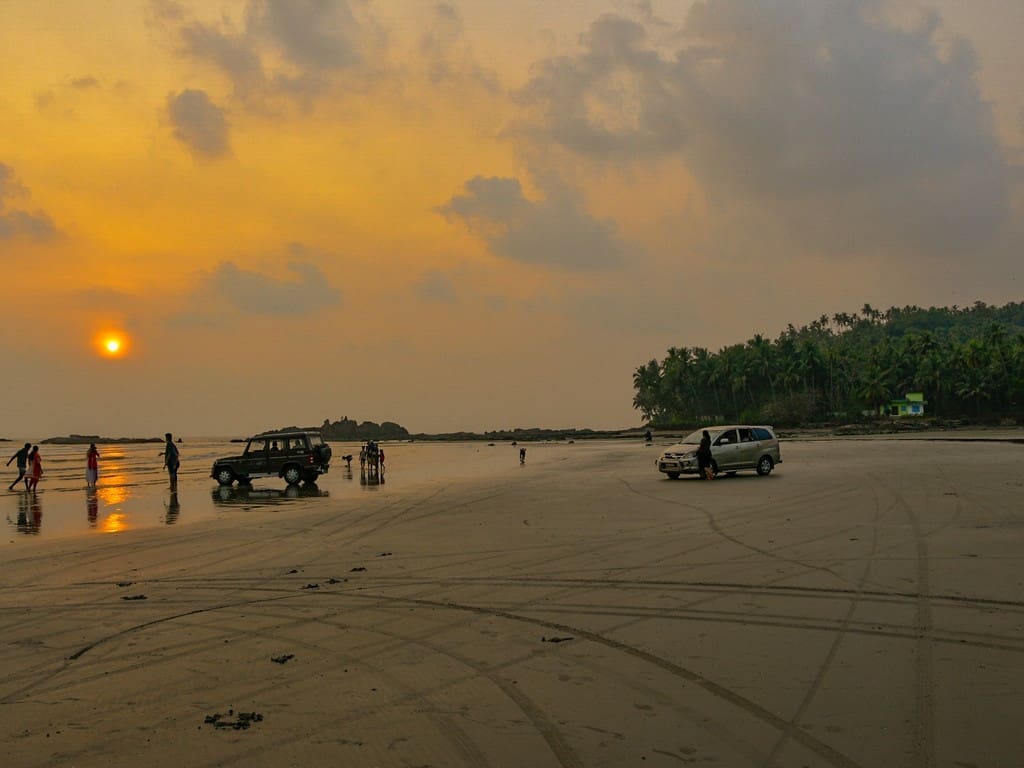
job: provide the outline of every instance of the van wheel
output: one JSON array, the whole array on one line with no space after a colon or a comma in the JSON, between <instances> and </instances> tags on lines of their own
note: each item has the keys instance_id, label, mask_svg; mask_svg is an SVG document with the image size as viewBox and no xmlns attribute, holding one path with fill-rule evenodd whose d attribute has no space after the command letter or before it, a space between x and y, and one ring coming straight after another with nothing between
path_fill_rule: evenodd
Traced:
<instances>
[{"instance_id":1,"label":"van wheel","mask_svg":"<svg viewBox=\"0 0 1024 768\"><path fill-rule=\"evenodd\" d=\"M765 455L760 458L757 465L757 471L758 475L765 476L769 475L772 472L774 465L773 461L770 456Z\"/></svg>"},{"instance_id":2,"label":"van wheel","mask_svg":"<svg viewBox=\"0 0 1024 768\"><path fill-rule=\"evenodd\" d=\"M222 486L231 486L234 481L234 474L230 468L223 467L218 469L216 477L218 483Z\"/></svg>"},{"instance_id":3,"label":"van wheel","mask_svg":"<svg viewBox=\"0 0 1024 768\"><path fill-rule=\"evenodd\" d=\"M669 479L674 480L678 479L681 473L677 472L666 472L666 476L667 475Z\"/></svg>"},{"instance_id":4,"label":"van wheel","mask_svg":"<svg viewBox=\"0 0 1024 768\"><path fill-rule=\"evenodd\" d=\"M302 479L302 473L299 467L295 465L290 465L284 469L282 475L288 485L298 485Z\"/></svg>"}]
</instances>

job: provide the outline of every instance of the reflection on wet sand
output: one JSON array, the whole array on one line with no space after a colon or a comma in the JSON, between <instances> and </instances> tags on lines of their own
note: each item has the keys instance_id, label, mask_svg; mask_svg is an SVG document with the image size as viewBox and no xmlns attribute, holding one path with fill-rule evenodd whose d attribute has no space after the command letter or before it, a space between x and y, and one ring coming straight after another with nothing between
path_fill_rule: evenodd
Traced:
<instances>
[{"instance_id":1,"label":"reflection on wet sand","mask_svg":"<svg viewBox=\"0 0 1024 768\"><path fill-rule=\"evenodd\" d=\"M103 520L100 529L105 533L116 533L129 529L127 516L123 513L115 511L107 515Z\"/></svg>"},{"instance_id":2,"label":"reflection on wet sand","mask_svg":"<svg viewBox=\"0 0 1024 768\"><path fill-rule=\"evenodd\" d=\"M165 505L165 517L164 522L168 525L172 525L177 522L180 512L180 505L177 491L171 491L168 501Z\"/></svg>"},{"instance_id":3,"label":"reflection on wet sand","mask_svg":"<svg viewBox=\"0 0 1024 768\"><path fill-rule=\"evenodd\" d=\"M219 486L211 490L211 498L216 505L252 505L284 503L294 499L325 497L330 496L327 491L314 484L304 484L299 486L291 485L284 489L268 488L257 488L250 486Z\"/></svg>"},{"instance_id":4,"label":"reflection on wet sand","mask_svg":"<svg viewBox=\"0 0 1024 768\"><path fill-rule=\"evenodd\" d=\"M371 465L369 468L361 468L360 473L360 485L367 490L376 490L377 486L385 484L385 478L383 469L378 470L376 467Z\"/></svg>"},{"instance_id":5,"label":"reflection on wet sand","mask_svg":"<svg viewBox=\"0 0 1024 768\"><path fill-rule=\"evenodd\" d=\"M98 498L96 488L93 487L88 489L86 494L87 510L87 517L90 528L95 528L98 514Z\"/></svg>"},{"instance_id":6,"label":"reflection on wet sand","mask_svg":"<svg viewBox=\"0 0 1024 768\"><path fill-rule=\"evenodd\" d=\"M39 534L42 521L42 507L38 492L25 491L19 494L16 528L20 533L29 534Z\"/></svg>"},{"instance_id":7,"label":"reflection on wet sand","mask_svg":"<svg viewBox=\"0 0 1024 768\"><path fill-rule=\"evenodd\" d=\"M131 490L126 476L118 474L102 478L100 486L96 489L96 493L106 506L116 506L125 503L131 496Z\"/></svg>"}]
</instances>

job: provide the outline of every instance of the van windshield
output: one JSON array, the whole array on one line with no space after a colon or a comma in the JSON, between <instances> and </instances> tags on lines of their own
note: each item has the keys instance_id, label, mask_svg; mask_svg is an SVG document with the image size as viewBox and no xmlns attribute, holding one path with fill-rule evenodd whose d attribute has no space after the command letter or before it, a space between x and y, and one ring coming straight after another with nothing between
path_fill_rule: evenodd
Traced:
<instances>
[{"instance_id":1,"label":"van windshield","mask_svg":"<svg viewBox=\"0 0 1024 768\"><path fill-rule=\"evenodd\" d=\"M694 432L687 436L682 442L683 444L692 445L700 445L704 430L702 429ZM714 441L722 430L708 429L708 431L712 441Z\"/></svg>"}]
</instances>

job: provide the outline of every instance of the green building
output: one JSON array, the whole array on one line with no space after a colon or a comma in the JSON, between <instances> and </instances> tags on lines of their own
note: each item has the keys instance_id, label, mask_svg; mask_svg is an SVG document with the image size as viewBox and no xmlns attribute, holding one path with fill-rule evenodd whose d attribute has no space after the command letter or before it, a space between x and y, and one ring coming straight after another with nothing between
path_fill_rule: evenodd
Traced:
<instances>
[{"instance_id":1,"label":"green building","mask_svg":"<svg viewBox=\"0 0 1024 768\"><path fill-rule=\"evenodd\" d=\"M923 416L925 412L925 407L926 403L923 393L919 392L912 392L905 395L904 399L892 400L889 404L880 407L880 415L893 417L916 416Z\"/></svg>"}]
</instances>

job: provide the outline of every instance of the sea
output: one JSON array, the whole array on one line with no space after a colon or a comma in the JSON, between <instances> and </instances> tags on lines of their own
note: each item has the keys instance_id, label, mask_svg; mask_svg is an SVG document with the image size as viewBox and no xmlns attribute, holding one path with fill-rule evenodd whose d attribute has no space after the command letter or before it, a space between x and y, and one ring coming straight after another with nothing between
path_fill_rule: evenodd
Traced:
<instances>
[{"instance_id":1,"label":"sea","mask_svg":"<svg viewBox=\"0 0 1024 768\"><path fill-rule=\"evenodd\" d=\"M100 444L99 479L96 489L86 487L86 445L39 444L44 473L36 492L28 492L21 483L11 492L6 487L18 475L14 462L6 468L0 492L0 514L10 543L32 539L95 535L113 535L141 528L180 525L228 515L240 515L253 508L276 507L282 511L347 499L355 501L364 493L386 493L444 479L472 478L519 467L519 447L510 442L382 442L387 461L383 474L361 472L358 459L360 443L331 443L333 455L330 470L313 486L289 486L280 478L254 479L251 487L222 487L209 475L215 458L240 455L246 445L223 438L184 438L178 445L181 458L177 492L172 494L162 458L163 443ZM559 444L528 444L528 461L537 462ZM26 440L0 442L5 460L22 446ZM340 457L353 454L351 470Z\"/></svg>"}]
</instances>

